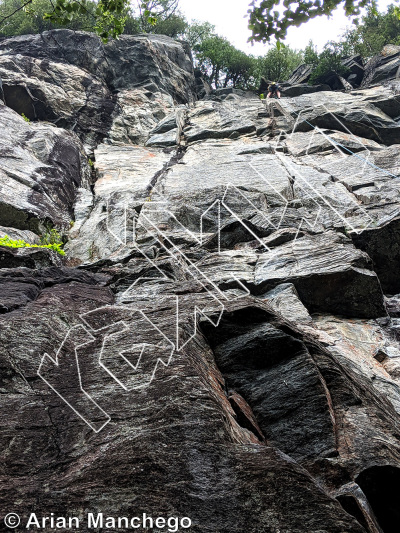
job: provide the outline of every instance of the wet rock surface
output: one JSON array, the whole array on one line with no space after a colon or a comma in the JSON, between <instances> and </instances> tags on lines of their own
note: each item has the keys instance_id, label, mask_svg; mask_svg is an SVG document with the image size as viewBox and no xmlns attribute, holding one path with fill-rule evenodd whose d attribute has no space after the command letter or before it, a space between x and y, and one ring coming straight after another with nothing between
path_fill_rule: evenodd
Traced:
<instances>
[{"instance_id":1,"label":"wet rock surface","mask_svg":"<svg viewBox=\"0 0 400 533\"><path fill-rule=\"evenodd\" d=\"M329 533L392 533L399 523L395 500L400 468L400 233L398 105L394 87L362 88L349 94L321 91L266 103L249 93L226 88L211 96L203 85L203 99L195 101L195 78L186 46L163 37L137 36L103 46L93 35L58 30L38 36L25 36L0 42L0 66L7 105L0 105L0 122L7 135L0 141L0 235L38 244L44 219L68 234L65 258L43 249L0 247L0 311L1 509L12 509L23 517L52 511L66 517L101 512L106 516L189 516L195 533ZM8 102L37 101L20 97L21 87L44 89L46 105L31 124L23 120ZM64 107L62 79L71 74L71 108ZM84 75L91 93L86 105L79 108ZM300 67L292 83L304 84L310 72ZM93 108L105 115L90 126L88 121ZM58 124L52 112L66 118ZM90 531L83 518L80 531Z\"/></svg>"}]
</instances>

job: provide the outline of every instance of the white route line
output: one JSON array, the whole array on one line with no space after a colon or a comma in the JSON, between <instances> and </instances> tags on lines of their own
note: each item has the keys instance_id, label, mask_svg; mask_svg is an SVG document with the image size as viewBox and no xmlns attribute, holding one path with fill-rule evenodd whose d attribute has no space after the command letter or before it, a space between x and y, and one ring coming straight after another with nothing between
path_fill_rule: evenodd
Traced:
<instances>
[{"instance_id":1,"label":"white route line","mask_svg":"<svg viewBox=\"0 0 400 533\"><path fill-rule=\"evenodd\" d=\"M198 268L187 256L142 210L139 217L132 208L133 219L132 226L132 243L129 248L138 250L150 264L154 268L160 273L162 277L140 277L122 293L121 299L132 298L134 289L140 281L152 281L157 280L170 281L170 279L144 251L137 242L137 229L141 228L158 241L159 245L195 279L199 282L213 302L218 305L219 313L215 322L206 312L207 300L202 307L194 305L193 313L194 321L194 333L184 343L180 345L180 315L179 296L171 295L175 299L176 321L176 341L172 341L150 320L143 310L125 306L105 306L80 315L81 320L94 332L106 331L112 326L120 324L123 329L105 336L103 340L98 363L124 390L130 390L107 366L103 361L104 351L107 340L130 331L130 326L122 319L99 328L93 328L86 319L92 314L120 309L131 314L137 313L155 329L168 344L171 350L167 362L158 357L149 382L136 388L147 386L154 380L158 366L169 367L174 353L180 351L196 336L198 316L203 316L217 328L225 310L224 301L229 301L228 293L223 291ZM57 352L55 359L44 353L37 374L94 432L99 433L112 419L93 399L83 388L78 355L77 350L93 342L95 338L89 330L81 324L70 328ZM46 361L50 360L54 366L60 367L59 354L68 338L80 329L92 340L74 346L76 366L78 374L80 390L107 420L100 427L96 426L75 409L67 399L55 389L41 373ZM240 189L231 182L227 184L222 198L214 201L200 216L200 237L182 224L171 211L165 209L165 214L196 243L201 246L204 244L204 219L212 208L218 208L218 253L221 253L221 206L236 220L269 252L273 252L227 203L228 192L233 190L265 220L275 231L280 228L286 215L289 202L268 178L261 173L250 161L246 163L276 194L283 201L284 209L277 225L258 208L253 203ZM274 150L274 154L291 177L296 179L296 184L304 193L309 194L305 188L309 189L348 226L357 232L356 228L307 180L289 158L277 151L282 136L285 132L281 130ZM127 204L123 209L123 238L116 234L110 226L110 201L107 201L106 229L121 246L128 246L129 213ZM132 364L123 354L131 350L123 350L117 353L133 370L137 371L147 346L156 346L140 342L131 346L141 349L136 365ZM317 126L313 126L313 130L306 153L307 157L313 159L309 151L315 134L322 134L342 156L346 158L336 142ZM375 168L379 168L369 163L370 151L324 104L323 106L358 143L363 146L368 154L368 159L358 158L365 161L362 173L368 164ZM303 223L315 228L323 207L310 195L310 200L319 208L313 223L302 217L295 236L296 241ZM150 216L153 208L167 206L168 202L156 184L153 190L162 197L151 202ZM251 291L233 274L231 280L239 284L244 295L234 299L248 295ZM298 113L292 109L297 116L290 136L294 135L304 109ZM354 201L355 206L372 220L368 213ZM282 113L287 116L287 110L280 106ZM383 169L379 170L387 174L393 175ZM169 243L169 249L164 243ZM343 208L348 209L344 204Z\"/></svg>"},{"instance_id":2,"label":"white route line","mask_svg":"<svg viewBox=\"0 0 400 533\"><path fill-rule=\"evenodd\" d=\"M54 358L45 353L42 358L38 369L37 374L74 412L95 432L98 433L110 422L111 418L89 394L83 389L78 355L77 350L95 341L95 337L82 325L78 325L71 328L67 333ZM71 334L75 333L79 329L84 330L86 335L91 338L91 340L80 344L76 344L74 348L76 365L80 389L83 393L96 407L104 416L107 420L99 428L93 425L91 421L87 420L63 395L58 392L55 388L41 373L42 368L45 364L47 360L51 361L53 365L59 368L60 361L59 360L59 355L66 341Z\"/></svg>"}]
</instances>

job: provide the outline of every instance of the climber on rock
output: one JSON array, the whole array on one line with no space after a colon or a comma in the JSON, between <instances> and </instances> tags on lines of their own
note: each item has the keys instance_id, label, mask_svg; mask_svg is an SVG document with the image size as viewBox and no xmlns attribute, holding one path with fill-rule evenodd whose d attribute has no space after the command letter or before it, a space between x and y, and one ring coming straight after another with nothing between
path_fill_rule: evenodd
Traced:
<instances>
[{"instance_id":1,"label":"climber on rock","mask_svg":"<svg viewBox=\"0 0 400 533\"><path fill-rule=\"evenodd\" d=\"M279 100L281 97L281 89L280 85L276 82L272 82L268 87L268 93L267 98L270 98L276 95L276 96Z\"/></svg>"}]
</instances>

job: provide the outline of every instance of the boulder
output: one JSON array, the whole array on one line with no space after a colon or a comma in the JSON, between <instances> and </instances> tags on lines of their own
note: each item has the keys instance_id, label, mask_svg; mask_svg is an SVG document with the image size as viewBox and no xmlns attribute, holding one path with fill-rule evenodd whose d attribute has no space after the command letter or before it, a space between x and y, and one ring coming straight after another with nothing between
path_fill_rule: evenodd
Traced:
<instances>
[{"instance_id":1,"label":"boulder","mask_svg":"<svg viewBox=\"0 0 400 533\"><path fill-rule=\"evenodd\" d=\"M56 252L48 249L40 248L15 248L3 246L0 246L0 269L7 268L19 268L24 267L32 269L38 269L50 266L60 266L62 263L61 256Z\"/></svg>"},{"instance_id":2,"label":"boulder","mask_svg":"<svg viewBox=\"0 0 400 533\"><path fill-rule=\"evenodd\" d=\"M359 138L347 133L339 132L334 130L320 129L318 133L312 132L296 132L289 136L284 142L287 149L290 154L296 157L313 154L321 152L339 152L347 154L356 153L367 149L373 151L378 151L382 150L382 146L378 143L372 140Z\"/></svg>"},{"instance_id":3,"label":"boulder","mask_svg":"<svg viewBox=\"0 0 400 533\"><path fill-rule=\"evenodd\" d=\"M343 65L350 70L350 74L346 78L349 83L354 87L359 87L363 79L365 71L363 64L363 58L359 55L355 55L342 60Z\"/></svg>"},{"instance_id":4,"label":"boulder","mask_svg":"<svg viewBox=\"0 0 400 533\"><path fill-rule=\"evenodd\" d=\"M331 71L319 77L318 80L319 83L328 85L332 90L340 90L351 91L354 87L349 83L341 76L335 71Z\"/></svg>"},{"instance_id":5,"label":"boulder","mask_svg":"<svg viewBox=\"0 0 400 533\"><path fill-rule=\"evenodd\" d=\"M281 104L284 108L293 118L293 125L296 131L310 131L315 127L337 130L351 133L357 136L370 139L382 144L392 145L400 143L400 127L398 123L382 111L379 107L352 94L344 95L334 92L320 92L297 97Z\"/></svg>"},{"instance_id":6,"label":"boulder","mask_svg":"<svg viewBox=\"0 0 400 533\"><path fill-rule=\"evenodd\" d=\"M227 96L221 106L218 102L208 101L202 101L198 102L188 116L188 125L184 130L184 137L188 143L209 139L237 138L243 135L254 134L263 127L264 131L267 123L264 119L265 109L262 102L254 95L249 95L245 98L241 98L242 94L232 90L234 89L221 89L219 94ZM235 98L243 104L239 115L232 104L235 100ZM228 100L229 95L233 97L233 100Z\"/></svg>"},{"instance_id":7,"label":"boulder","mask_svg":"<svg viewBox=\"0 0 400 533\"><path fill-rule=\"evenodd\" d=\"M310 65L302 64L301 64L293 71L291 75L287 81L290 85L302 84L308 82L312 72L312 68Z\"/></svg>"},{"instance_id":8,"label":"boulder","mask_svg":"<svg viewBox=\"0 0 400 533\"><path fill-rule=\"evenodd\" d=\"M297 323L311 323L312 319L306 308L302 303L299 297L295 287L292 283L283 283L260 297L266 300L271 306L271 307L281 315L285 317L290 317L291 320Z\"/></svg>"},{"instance_id":9,"label":"boulder","mask_svg":"<svg viewBox=\"0 0 400 533\"><path fill-rule=\"evenodd\" d=\"M40 244L40 237L31 231L27 230L23 230L1 226L0 227L0 238L8 236L11 240L23 240L28 243L33 244Z\"/></svg>"},{"instance_id":10,"label":"boulder","mask_svg":"<svg viewBox=\"0 0 400 533\"><path fill-rule=\"evenodd\" d=\"M104 137L111 126L113 112L116 104L115 98L104 82L98 79L85 70L65 62L57 61L46 58L41 59L27 55L21 55L17 65L9 48L2 49L0 44L0 75L3 79L4 100L7 106L14 110L19 114L23 114L32 121L45 121L52 122L58 126L73 130L86 143L89 153ZM13 51L13 44L7 40L9 46Z\"/></svg>"},{"instance_id":11,"label":"boulder","mask_svg":"<svg viewBox=\"0 0 400 533\"><path fill-rule=\"evenodd\" d=\"M351 92L351 95L355 96L362 102L370 103L382 111L392 119L397 120L400 115L400 102L398 96L398 89L394 81L392 83L384 86L374 87L364 89L360 89Z\"/></svg>"},{"instance_id":12,"label":"boulder","mask_svg":"<svg viewBox=\"0 0 400 533\"><path fill-rule=\"evenodd\" d=\"M400 217L396 217L384 223L378 228L369 228L359 234L352 235L352 240L356 246L367 253L371 258L373 262L375 270L379 276L383 291L388 294L397 294L400 290L400 280L398 274L400 267Z\"/></svg>"},{"instance_id":13,"label":"boulder","mask_svg":"<svg viewBox=\"0 0 400 533\"><path fill-rule=\"evenodd\" d=\"M378 85L379 83L393 79L397 79L399 77L400 57L400 46L388 45L383 48L380 54L370 59L365 66L365 74L361 84L361 88L366 88L371 85Z\"/></svg>"},{"instance_id":14,"label":"boulder","mask_svg":"<svg viewBox=\"0 0 400 533\"><path fill-rule=\"evenodd\" d=\"M301 300L310 312L327 311L331 313L351 317L363 317L374 318L385 316L386 312L383 296L378 277L372 269L372 263L368 256L355 248L349 239L339 234L328 232L324 235L312 236L305 236L291 243L284 244L277 249L263 254L258 261L255 270L255 281L256 291L260 293L275 286L283 279L295 286ZM279 277L275 274L279 270Z\"/></svg>"}]
</instances>

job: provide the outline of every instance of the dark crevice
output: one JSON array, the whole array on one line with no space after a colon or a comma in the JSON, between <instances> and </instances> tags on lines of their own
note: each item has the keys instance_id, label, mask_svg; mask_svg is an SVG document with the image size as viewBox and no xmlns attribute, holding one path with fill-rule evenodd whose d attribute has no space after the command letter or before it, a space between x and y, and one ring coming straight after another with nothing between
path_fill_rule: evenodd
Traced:
<instances>
[{"instance_id":1,"label":"dark crevice","mask_svg":"<svg viewBox=\"0 0 400 533\"><path fill-rule=\"evenodd\" d=\"M370 530L369 526L357 500L353 495L345 494L339 496L336 498L342 506L345 511L356 519L365 529L368 533Z\"/></svg>"},{"instance_id":2,"label":"dark crevice","mask_svg":"<svg viewBox=\"0 0 400 533\"><path fill-rule=\"evenodd\" d=\"M249 429L260 438L262 436L286 453L297 459L313 456L332 457L336 455L335 417L333 413L332 401L327 393L327 386L303 342L287 327L280 323L265 310L249 307L230 313L225 312L217 328L205 322L201 324L201 328L214 352L216 363L230 389L242 397L254 415L254 419L259 430L255 428L253 421L247 417L247 421L240 417L241 425Z\"/></svg>"},{"instance_id":3,"label":"dark crevice","mask_svg":"<svg viewBox=\"0 0 400 533\"><path fill-rule=\"evenodd\" d=\"M356 483L359 485L366 496L371 506L383 533L398 533L400 528L400 468L388 465L384 466L373 466L360 473L356 479Z\"/></svg>"},{"instance_id":4,"label":"dark crevice","mask_svg":"<svg viewBox=\"0 0 400 533\"><path fill-rule=\"evenodd\" d=\"M174 151L172 156L168 162L164 164L163 168L155 173L146 189L147 192L150 196L154 188L163 178L165 178L169 170L180 162L184 156L187 150L187 146L185 141L183 132L185 128L188 124L188 115L189 114L185 113L184 118L184 124L182 125L180 138L178 142L178 147Z\"/></svg>"},{"instance_id":5,"label":"dark crevice","mask_svg":"<svg viewBox=\"0 0 400 533\"><path fill-rule=\"evenodd\" d=\"M147 193L151 194L154 188L159 181L165 177L170 169L174 166L179 163L179 162L184 156L186 152L186 147L179 146L172 156L170 160L164 164L163 168L155 173L146 189Z\"/></svg>"}]
</instances>

